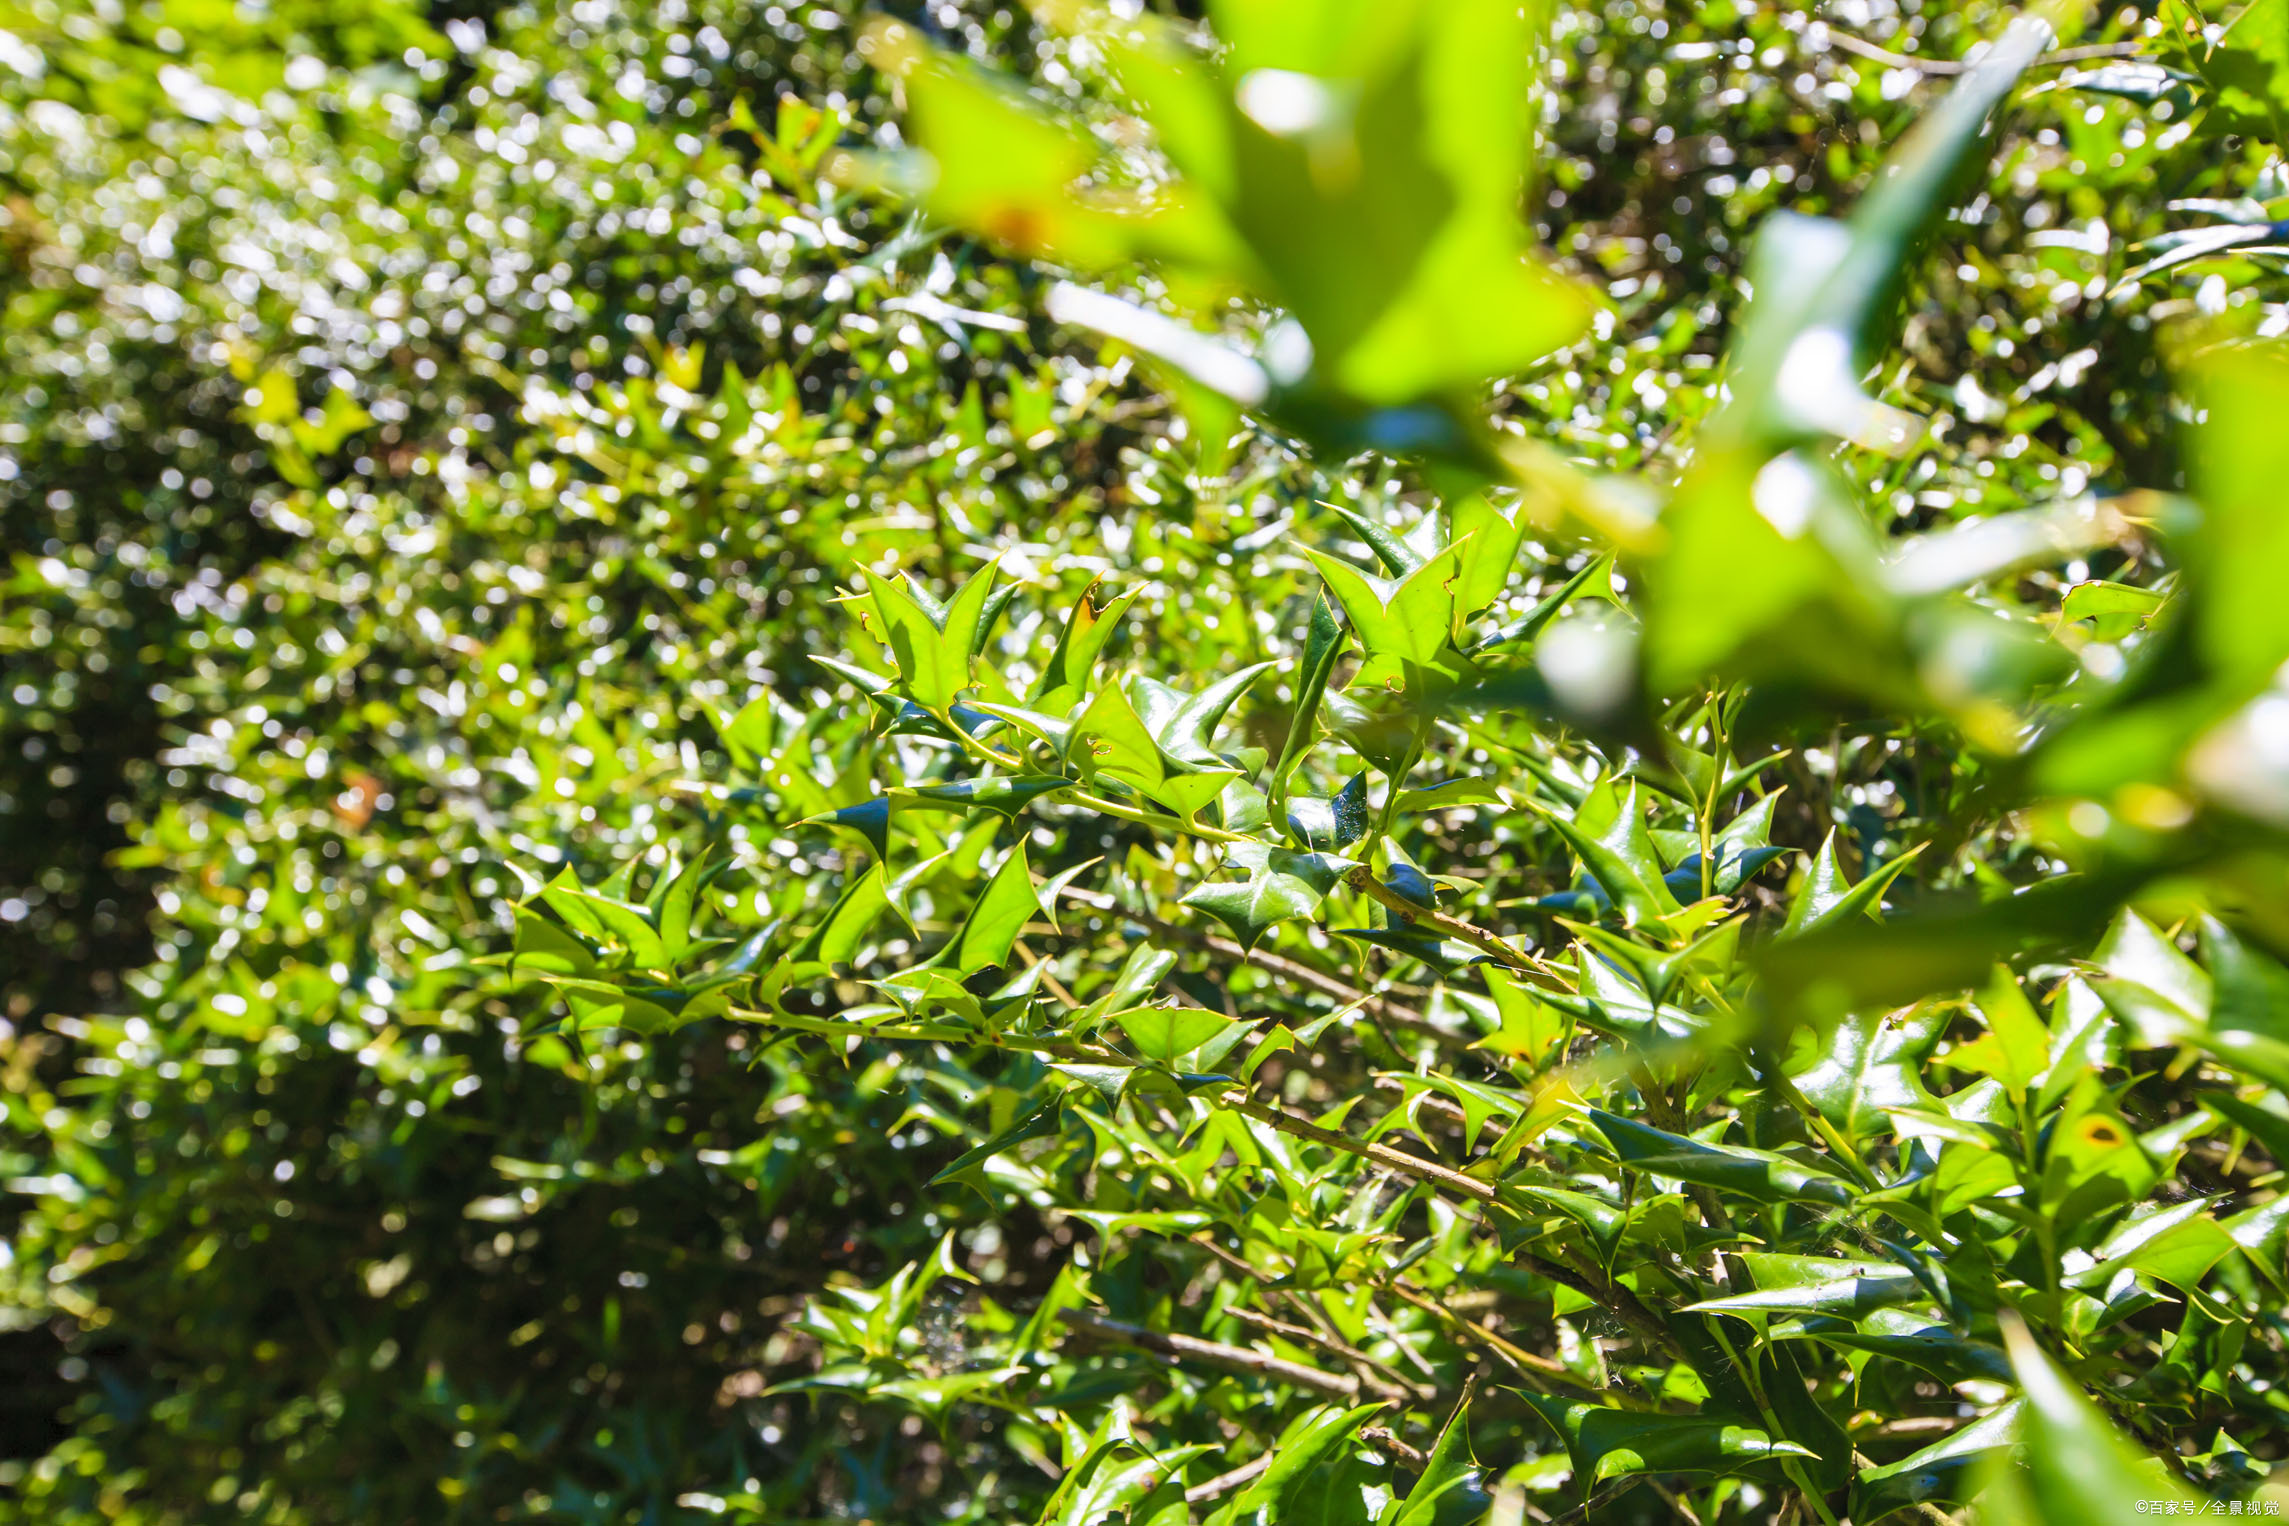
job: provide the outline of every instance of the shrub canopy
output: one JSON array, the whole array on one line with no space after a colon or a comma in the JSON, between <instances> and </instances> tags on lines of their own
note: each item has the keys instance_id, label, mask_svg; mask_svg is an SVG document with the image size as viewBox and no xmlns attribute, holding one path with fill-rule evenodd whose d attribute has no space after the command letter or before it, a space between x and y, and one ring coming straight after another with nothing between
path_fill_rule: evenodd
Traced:
<instances>
[{"instance_id":1,"label":"shrub canopy","mask_svg":"<svg viewBox=\"0 0 2289 1526\"><path fill-rule=\"evenodd\" d=\"M260 10L12 11L0 38L8 733L1 766L3 1505L28 1519L1251 1522L2032 1520L2278 1502L2289 1163L2289 741L2284 310L2275 301L2283 17L1898 7L1327 5L759 8L733 0L436 10L313 3Z\"/></svg>"}]
</instances>

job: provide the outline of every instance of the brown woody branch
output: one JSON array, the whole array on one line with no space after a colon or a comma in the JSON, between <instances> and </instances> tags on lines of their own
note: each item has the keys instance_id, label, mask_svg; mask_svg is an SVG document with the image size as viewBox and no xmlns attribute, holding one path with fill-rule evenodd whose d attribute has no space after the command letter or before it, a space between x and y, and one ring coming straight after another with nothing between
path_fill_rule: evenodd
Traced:
<instances>
[{"instance_id":1,"label":"brown woody branch","mask_svg":"<svg viewBox=\"0 0 2289 1526\"><path fill-rule=\"evenodd\" d=\"M1400 1438L1388 1427L1374 1426L1361 1429L1360 1438L1395 1457L1410 1466L1420 1468L1428 1460L1426 1454Z\"/></svg>"},{"instance_id":2,"label":"brown woody branch","mask_svg":"<svg viewBox=\"0 0 2289 1526\"><path fill-rule=\"evenodd\" d=\"M1560 1364L1516 1345L1486 1326L1455 1313L1431 1298L1394 1279L1386 1285L1393 1294L1433 1317L1463 1339L1496 1352L1523 1373L1585 1391L1593 1388Z\"/></svg>"},{"instance_id":3,"label":"brown woody branch","mask_svg":"<svg viewBox=\"0 0 2289 1526\"><path fill-rule=\"evenodd\" d=\"M1075 1309L1060 1309L1058 1318L1081 1333L1135 1347L1178 1361L1199 1362L1237 1372L1266 1377L1337 1398L1357 1399L1361 1386L1356 1376L1335 1374L1259 1352L1176 1333L1167 1334Z\"/></svg>"},{"instance_id":4,"label":"brown woody branch","mask_svg":"<svg viewBox=\"0 0 2289 1526\"><path fill-rule=\"evenodd\" d=\"M1459 917L1412 901L1378 880L1364 864L1349 871L1345 883L1383 905L1394 920L1471 944L1511 969L1538 977L1543 983L1560 984L1548 965L1496 934Z\"/></svg>"},{"instance_id":5,"label":"brown woody branch","mask_svg":"<svg viewBox=\"0 0 2289 1526\"><path fill-rule=\"evenodd\" d=\"M1242 1094L1222 1099L1230 1108L1288 1134L1362 1157L1399 1174L1439 1186L1483 1202L1496 1201L1496 1189L1488 1183L1427 1160L1378 1143L1363 1141L1326 1129Z\"/></svg>"},{"instance_id":6,"label":"brown woody branch","mask_svg":"<svg viewBox=\"0 0 2289 1526\"><path fill-rule=\"evenodd\" d=\"M1268 1450L1254 1460L1189 1488L1184 1492L1187 1504L1199 1504L1215 1499L1248 1482L1268 1470L1275 1457L1274 1452Z\"/></svg>"},{"instance_id":7,"label":"brown woody branch","mask_svg":"<svg viewBox=\"0 0 2289 1526\"><path fill-rule=\"evenodd\" d=\"M1309 1345L1326 1351L1363 1370L1357 1374L1362 1387L1378 1396L1398 1401L1416 1400L1427 1401L1436 1397L1436 1391L1428 1386L1405 1381L1371 1356L1333 1337L1247 1309L1233 1307L1223 1311L1240 1321L1299 1344Z\"/></svg>"}]
</instances>

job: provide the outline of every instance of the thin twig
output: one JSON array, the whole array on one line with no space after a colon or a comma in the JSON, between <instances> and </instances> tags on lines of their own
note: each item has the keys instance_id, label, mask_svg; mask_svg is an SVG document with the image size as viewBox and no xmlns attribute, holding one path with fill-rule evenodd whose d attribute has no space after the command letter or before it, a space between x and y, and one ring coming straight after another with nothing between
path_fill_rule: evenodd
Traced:
<instances>
[{"instance_id":1,"label":"thin twig","mask_svg":"<svg viewBox=\"0 0 2289 1526\"><path fill-rule=\"evenodd\" d=\"M1383 905L1391 916L1403 923L1469 943L1516 972L1538 976L1545 983L1568 990L1545 962L1522 950L1496 934L1459 917L1413 901L1379 881L1364 864L1349 871L1345 883Z\"/></svg>"},{"instance_id":2,"label":"thin twig","mask_svg":"<svg viewBox=\"0 0 2289 1526\"><path fill-rule=\"evenodd\" d=\"M1077 1009L1082 1005L1057 979L1053 972L1021 940L1013 945L1016 952L1029 968L1040 967L1042 982L1060 1004L1068 1010Z\"/></svg>"},{"instance_id":3,"label":"thin twig","mask_svg":"<svg viewBox=\"0 0 2289 1526\"><path fill-rule=\"evenodd\" d=\"M1702 1526L1701 1518L1680 1498L1656 1479L1648 1481L1650 1485L1669 1507L1674 1515L1688 1526Z\"/></svg>"},{"instance_id":4,"label":"thin twig","mask_svg":"<svg viewBox=\"0 0 2289 1526\"><path fill-rule=\"evenodd\" d=\"M1826 27L1826 39L1840 49L1869 61L1937 77L1961 75L1976 65L1972 62L1921 58L1895 52L1838 29L1831 24ZM2089 45L2058 50L2042 55L2033 67L2062 66L2075 63L2139 57L2141 51L2136 43Z\"/></svg>"},{"instance_id":5,"label":"thin twig","mask_svg":"<svg viewBox=\"0 0 2289 1526\"><path fill-rule=\"evenodd\" d=\"M1268 1469L1274 1460L1275 1453L1268 1450L1254 1460L1189 1488L1184 1492L1187 1504L1200 1504L1214 1499L1250 1481Z\"/></svg>"},{"instance_id":6,"label":"thin twig","mask_svg":"<svg viewBox=\"0 0 2289 1526\"><path fill-rule=\"evenodd\" d=\"M1363 1157L1394 1172L1425 1182L1435 1184L1485 1203L1497 1199L1494 1186L1430 1161L1378 1143L1362 1141L1326 1129L1242 1094L1219 1098L1224 1105L1288 1134Z\"/></svg>"},{"instance_id":7,"label":"thin twig","mask_svg":"<svg viewBox=\"0 0 2289 1526\"><path fill-rule=\"evenodd\" d=\"M1191 1360L1221 1366L1239 1372L1269 1377L1333 1397L1356 1399L1361 1385L1355 1376L1334 1374L1259 1352L1176 1333L1166 1334L1076 1309L1060 1309L1058 1318L1082 1333L1113 1340L1177 1360Z\"/></svg>"},{"instance_id":8,"label":"thin twig","mask_svg":"<svg viewBox=\"0 0 2289 1526\"><path fill-rule=\"evenodd\" d=\"M1421 1468L1429 1460L1425 1453L1401 1439L1389 1427L1373 1426L1361 1429L1360 1439L1388 1453L1411 1467Z\"/></svg>"},{"instance_id":9,"label":"thin twig","mask_svg":"<svg viewBox=\"0 0 2289 1526\"><path fill-rule=\"evenodd\" d=\"M1453 1312L1432 1299L1395 1280L1387 1285L1392 1293L1462 1334L1466 1338L1497 1353L1522 1372L1581 1390L1593 1388L1560 1364L1518 1346L1487 1327Z\"/></svg>"},{"instance_id":10,"label":"thin twig","mask_svg":"<svg viewBox=\"0 0 2289 1526\"><path fill-rule=\"evenodd\" d=\"M1234 961L1243 962L1366 1013L1428 1036L1458 1050L1469 1047L1470 1037L1443 1029L1421 1014L1376 993L1364 991L1320 970L1262 949L1246 949L1227 939L1128 908L1111 896L1069 885L1060 887L1061 896L1089 908L1131 920L1155 935L1170 938Z\"/></svg>"},{"instance_id":11,"label":"thin twig","mask_svg":"<svg viewBox=\"0 0 2289 1526\"><path fill-rule=\"evenodd\" d=\"M1103 1047L1058 1039L1026 1037L924 1022L865 1025L821 1017L748 1008L731 1008L728 1015L735 1021L751 1022L833 1038L963 1044L1053 1055L1065 1059L1094 1063L1134 1063Z\"/></svg>"},{"instance_id":12,"label":"thin twig","mask_svg":"<svg viewBox=\"0 0 2289 1526\"><path fill-rule=\"evenodd\" d=\"M1431 1400L1437 1392L1428 1386L1398 1380L1398 1375L1383 1376L1383 1364L1339 1339L1244 1308L1232 1307L1223 1311L1240 1321L1297 1343L1314 1346L1364 1369L1359 1375L1362 1386L1382 1397L1398 1400Z\"/></svg>"},{"instance_id":13,"label":"thin twig","mask_svg":"<svg viewBox=\"0 0 2289 1526\"><path fill-rule=\"evenodd\" d=\"M1204 1231L1191 1237L1192 1243L1207 1251L1224 1264L1268 1289L1276 1291L1304 1318L1318 1330L1321 1340L1332 1350L1339 1350L1363 1362L1376 1373L1402 1390L1436 1395L1435 1384L1414 1382L1389 1364L1349 1346L1321 1309L1292 1288L1273 1288L1281 1278L1216 1243L1212 1234ZM1232 1313L1253 1317L1246 1311L1234 1309Z\"/></svg>"},{"instance_id":14,"label":"thin twig","mask_svg":"<svg viewBox=\"0 0 2289 1526\"><path fill-rule=\"evenodd\" d=\"M1588 1520L1592 1511L1603 1509L1644 1481L1644 1475L1634 1475L1621 1479L1594 1498L1587 1498L1579 1505L1552 1520L1551 1526L1580 1526Z\"/></svg>"},{"instance_id":15,"label":"thin twig","mask_svg":"<svg viewBox=\"0 0 2289 1526\"><path fill-rule=\"evenodd\" d=\"M1600 1276L1594 1276L1522 1250L1514 1254L1514 1260L1535 1274L1568 1286L1585 1295L1630 1326L1650 1344L1682 1356L1682 1350L1664 1322L1625 1288Z\"/></svg>"}]
</instances>

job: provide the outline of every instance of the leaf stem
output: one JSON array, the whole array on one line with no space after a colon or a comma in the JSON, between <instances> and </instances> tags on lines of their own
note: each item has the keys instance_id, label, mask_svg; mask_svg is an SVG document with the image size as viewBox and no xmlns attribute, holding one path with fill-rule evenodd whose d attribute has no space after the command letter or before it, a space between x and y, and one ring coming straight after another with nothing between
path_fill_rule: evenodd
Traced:
<instances>
[{"instance_id":1,"label":"leaf stem","mask_svg":"<svg viewBox=\"0 0 2289 1526\"><path fill-rule=\"evenodd\" d=\"M1465 920L1412 901L1381 882L1367 866L1361 865L1348 872L1345 882L1385 907L1393 916L1403 922L1472 944L1513 970L1538 976L1557 990L1571 990L1546 963L1516 947L1498 935Z\"/></svg>"},{"instance_id":2,"label":"leaf stem","mask_svg":"<svg viewBox=\"0 0 2289 1526\"><path fill-rule=\"evenodd\" d=\"M1323 1128L1241 1093L1218 1098L1220 1104L1296 1137L1359 1156L1396 1173L1439 1186L1485 1203L1497 1201L1496 1189L1492 1185L1449 1168L1378 1143L1362 1141Z\"/></svg>"},{"instance_id":3,"label":"leaf stem","mask_svg":"<svg viewBox=\"0 0 2289 1526\"><path fill-rule=\"evenodd\" d=\"M1068 803L1081 806L1115 818L1159 829L1169 829L1207 841L1220 843L1249 841L1244 835L1170 816L1157 816L1135 807L1124 805L1093 793L1076 791L1068 796Z\"/></svg>"}]
</instances>

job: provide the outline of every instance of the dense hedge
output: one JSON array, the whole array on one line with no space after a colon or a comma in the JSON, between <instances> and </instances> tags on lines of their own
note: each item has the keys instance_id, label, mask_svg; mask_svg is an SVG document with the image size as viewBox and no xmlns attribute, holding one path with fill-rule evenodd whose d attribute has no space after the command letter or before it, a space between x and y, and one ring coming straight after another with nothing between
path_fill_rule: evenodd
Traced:
<instances>
[{"instance_id":1,"label":"dense hedge","mask_svg":"<svg viewBox=\"0 0 2289 1526\"><path fill-rule=\"evenodd\" d=\"M2212 49L2173 12L2102 17L2020 75L1959 64L2008 19L1984 6L1559 10L1528 81L1501 46L1441 66L1498 252L1538 243L1551 274L1509 311L1476 279L1372 366L1341 361L1394 286L1376 251L1440 222L1439 200L1346 201L1308 171L1225 199L1234 238L1105 209L1177 167L1213 203L1216 177L1111 34L980 4L835 8L586 1L556 9L9 7L0 23L0 507L7 533L0 803L1 1508L29 1520L1179 1519L1259 1506L1295 1519L1834 1517L1990 1496L1996 1518L2080 1519L2077 1489L2254 1502L2280 1454L2280 896L2273 501L2283 400L2268 249L2279 175L2263 6ZM1213 6L1231 76L1385 77L1336 7ZM1056 286L1069 277L1199 319L1278 374L1246 411L1171 365L1165 332ZM1791 394L1773 361L1823 321L1859 342L1872 397ZM1853 212L1876 300L1800 312L1829 235L1785 215ZM1878 173L1909 125L1951 115L1960 181ZM943 53L1016 77L1082 126L1030 125ZM1373 584L1438 557L1424 615L1380 626ZM975 816L881 793L1033 776ZM1100 177L1094 201L1034 171L1039 129ZM1284 1434L1299 1470L1215 1485ZM951 620L866 569L987 618L940 653ZM1264 664L1220 718L1182 698ZM1776 490L1820 533L1774 529Z\"/></svg>"}]
</instances>

